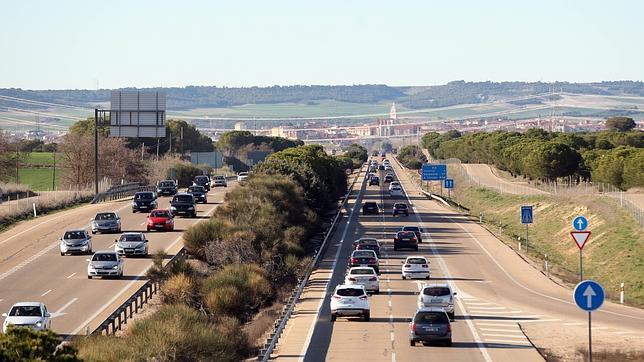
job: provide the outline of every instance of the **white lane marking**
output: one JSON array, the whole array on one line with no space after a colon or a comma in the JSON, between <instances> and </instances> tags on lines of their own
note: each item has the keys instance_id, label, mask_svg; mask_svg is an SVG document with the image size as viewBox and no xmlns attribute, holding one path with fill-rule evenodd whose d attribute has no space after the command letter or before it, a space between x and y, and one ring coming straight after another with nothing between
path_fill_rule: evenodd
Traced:
<instances>
[{"instance_id":1,"label":"white lane marking","mask_svg":"<svg viewBox=\"0 0 644 362\"><path fill-rule=\"evenodd\" d=\"M537 320L525 320L517 321L517 322L522 324L524 323L528 323L545 322L551 322L562 321L559 319L539 319Z\"/></svg>"},{"instance_id":2,"label":"white lane marking","mask_svg":"<svg viewBox=\"0 0 644 362\"><path fill-rule=\"evenodd\" d=\"M487 340L488 344L493 345L497 343L503 344L507 344L509 343L514 344L518 346L525 346L527 347L532 345L528 343L520 343L525 341L510 340L496 339L489 339Z\"/></svg>"},{"instance_id":3,"label":"white lane marking","mask_svg":"<svg viewBox=\"0 0 644 362\"><path fill-rule=\"evenodd\" d=\"M498 321L504 323L497 323L477 322L476 325L478 326L485 326L502 327L506 327L513 326L517 323L514 321Z\"/></svg>"},{"instance_id":4,"label":"white lane marking","mask_svg":"<svg viewBox=\"0 0 644 362\"><path fill-rule=\"evenodd\" d=\"M0 302L4 301L4 299L0 299Z\"/></svg>"},{"instance_id":5,"label":"white lane marking","mask_svg":"<svg viewBox=\"0 0 644 362\"><path fill-rule=\"evenodd\" d=\"M455 302L463 313L465 318L464 319L473 337L474 341L479 349L485 361L492 362L492 359L488 352L486 347L479 335L474 324L467 314L466 309L460 298L456 298ZM429 236L428 241L430 248L445 276L449 276L450 273L442 257L437 251L433 244L431 236ZM414 204L409 197L409 196L401 182L401 187L409 203L413 207L415 216L419 226L423 227L424 225L416 209ZM452 288L452 290L456 290L456 286L452 280L448 280L447 282ZM475 300L477 298L470 298Z\"/></svg>"},{"instance_id":6,"label":"white lane marking","mask_svg":"<svg viewBox=\"0 0 644 362\"><path fill-rule=\"evenodd\" d=\"M66 309L72 304L78 300L78 298L74 298L60 308L55 312L51 313L51 318L53 318L61 316L67 313L64 312L65 308Z\"/></svg>"},{"instance_id":7,"label":"white lane marking","mask_svg":"<svg viewBox=\"0 0 644 362\"><path fill-rule=\"evenodd\" d=\"M338 261L339 255L342 247L338 247L334 259L331 269L331 274L326 284L324 292L316 309L316 316L312 324L310 325L305 342L301 351L299 361L303 361L311 341L312 335L316 324L318 323L320 315L320 311L323 303L326 298L326 296L329 292L330 282L332 278L335 267ZM354 202L354 204L348 217L348 221L345 225L345 228L341 237L340 243L343 243L346 237L347 233L349 229L350 220L352 220L355 210L358 209L356 206L360 201L362 197L362 191L364 187L364 179L360 189L360 190Z\"/></svg>"},{"instance_id":8,"label":"white lane marking","mask_svg":"<svg viewBox=\"0 0 644 362\"><path fill-rule=\"evenodd\" d=\"M0 275L0 280L2 280L13 274L46 253L55 248L60 244L58 242L54 242L36 254L33 255L19 264L14 267L6 272Z\"/></svg>"},{"instance_id":9,"label":"white lane marking","mask_svg":"<svg viewBox=\"0 0 644 362\"><path fill-rule=\"evenodd\" d=\"M522 311L491 311L487 310L469 309L470 312L474 314L481 315L496 315L515 314L522 313Z\"/></svg>"},{"instance_id":10,"label":"white lane marking","mask_svg":"<svg viewBox=\"0 0 644 362\"><path fill-rule=\"evenodd\" d=\"M523 334L522 333L521 331L515 328L516 329L511 329L493 328L480 328L481 331L492 332L500 332L519 333Z\"/></svg>"},{"instance_id":11,"label":"white lane marking","mask_svg":"<svg viewBox=\"0 0 644 362\"><path fill-rule=\"evenodd\" d=\"M41 297L43 297L50 293L52 290L50 290L52 289L48 290L42 294L41 293Z\"/></svg>"},{"instance_id":12,"label":"white lane marking","mask_svg":"<svg viewBox=\"0 0 644 362\"><path fill-rule=\"evenodd\" d=\"M480 306L495 305L494 303L480 302L470 302L466 300L465 302L467 305L476 306ZM461 299L463 299L462 297Z\"/></svg>"},{"instance_id":13,"label":"white lane marking","mask_svg":"<svg viewBox=\"0 0 644 362\"><path fill-rule=\"evenodd\" d=\"M123 288L117 293L107 302L103 305L91 316L83 322L81 323L79 327L74 330L65 340L68 340L72 335L76 335L82 330L86 328L89 324L108 307L114 303L121 295L131 288L131 286L142 278L152 266L152 264L150 264L138 275ZM165 249L166 251L172 249L176 244L182 240L184 234L181 234ZM206 212L205 216L209 216L219 205L215 205L215 206ZM204 220L208 219L207 217L202 219L197 220L193 225L195 225Z\"/></svg>"},{"instance_id":14,"label":"white lane marking","mask_svg":"<svg viewBox=\"0 0 644 362\"><path fill-rule=\"evenodd\" d=\"M468 309L473 310L501 310L508 309L505 307L485 307L477 306L473 306Z\"/></svg>"},{"instance_id":15,"label":"white lane marking","mask_svg":"<svg viewBox=\"0 0 644 362\"><path fill-rule=\"evenodd\" d=\"M627 334L631 334L636 332L628 331L620 331L618 332L614 332L614 334L618 334L620 335Z\"/></svg>"},{"instance_id":16,"label":"white lane marking","mask_svg":"<svg viewBox=\"0 0 644 362\"><path fill-rule=\"evenodd\" d=\"M391 308L392 308L392 304L391 300L388 300L388 307Z\"/></svg>"},{"instance_id":17,"label":"white lane marking","mask_svg":"<svg viewBox=\"0 0 644 362\"><path fill-rule=\"evenodd\" d=\"M390 338L391 342L394 342L395 339L394 332L390 332Z\"/></svg>"},{"instance_id":18,"label":"white lane marking","mask_svg":"<svg viewBox=\"0 0 644 362\"><path fill-rule=\"evenodd\" d=\"M68 276L67 275L67 279L69 279L75 275L77 273L75 272L73 273Z\"/></svg>"},{"instance_id":19,"label":"white lane marking","mask_svg":"<svg viewBox=\"0 0 644 362\"><path fill-rule=\"evenodd\" d=\"M518 335L505 334L489 333L482 333L483 336L490 337L495 337L512 338L516 338L523 339L526 337L522 334Z\"/></svg>"},{"instance_id":20,"label":"white lane marking","mask_svg":"<svg viewBox=\"0 0 644 362\"><path fill-rule=\"evenodd\" d=\"M577 326L586 325L586 323L576 322L574 323L564 323L565 326Z\"/></svg>"}]
</instances>

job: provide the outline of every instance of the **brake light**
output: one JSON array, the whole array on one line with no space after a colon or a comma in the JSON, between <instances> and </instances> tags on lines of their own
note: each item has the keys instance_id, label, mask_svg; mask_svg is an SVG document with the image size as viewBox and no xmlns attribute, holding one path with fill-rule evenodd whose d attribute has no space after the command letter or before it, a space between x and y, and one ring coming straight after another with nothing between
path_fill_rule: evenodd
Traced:
<instances>
[{"instance_id":1,"label":"brake light","mask_svg":"<svg viewBox=\"0 0 644 362\"><path fill-rule=\"evenodd\" d=\"M358 263L359 262L357 258L351 258L351 263Z\"/></svg>"},{"instance_id":2,"label":"brake light","mask_svg":"<svg viewBox=\"0 0 644 362\"><path fill-rule=\"evenodd\" d=\"M422 267L424 268L428 268L428 265L427 264L423 264Z\"/></svg>"},{"instance_id":3,"label":"brake light","mask_svg":"<svg viewBox=\"0 0 644 362\"><path fill-rule=\"evenodd\" d=\"M449 322L447 325L447 332L451 332L451 325Z\"/></svg>"},{"instance_id":4,"label":"brake light","mask_svg":"<svg viewBox=\"0 0 644 362\"><path fill-rule=\"evenodd\" d=\"M368 280L370 281L375 281L378 279L375 277L373 277Z\"/></svg>"},{"instance_id":5,"label":"brake light","mask_svg":"<svg viewBox=\"0 0 644 362\"><path fill-rule=\"evenodd\" d=\"M416 323L414 322L415 323L411 323L411 331L415 333L416 331Z\"/></svg>"},{"instance_id":6,"label":"brake light","mask_svg":"<svg viewBox=\"0 0 644 362\"><path fill-rule=\"evenodd\" d=\"M342 298L341 296L333 295L332 298L336 300L341 300Z\"/></svg>"},{"instance_id":7,"label":"brake light","mask_svg":"<svg viewBox=\"0 0 644 362\"><path fill-rule=\"evenodd\" d=\"M398 237L395 237L394 239L394 243L395 242L399 240Z\"/></svg>"},{"instance_id":8,"label":"brake light","mask_svg":"<svg viewBox=\"0 0 644 362\"><path fill-rule=\"evenodd\" d=\"M362 300L366 300L369 298L365 295L362 296L358 298Z\"/></svg>"},{"instance_id":9,"label":"brake light","mask_svg":"<svg viewBox=\"0 0 644 362\"><path fill-rule=\"evenodd\" d=\"M351 281L355 281L355 278L349 277L348 280Z\"/></svg>"},{"instance_id":10,"label":"brake light","mask_svg":"<svg viewBox=\"0 0 644 362\"><path fill-rule=\"evenodd\" d=\"M405 264L404 266L405 268L409 268L412 266L409 264Z\"/></svg>"}]
</instances>

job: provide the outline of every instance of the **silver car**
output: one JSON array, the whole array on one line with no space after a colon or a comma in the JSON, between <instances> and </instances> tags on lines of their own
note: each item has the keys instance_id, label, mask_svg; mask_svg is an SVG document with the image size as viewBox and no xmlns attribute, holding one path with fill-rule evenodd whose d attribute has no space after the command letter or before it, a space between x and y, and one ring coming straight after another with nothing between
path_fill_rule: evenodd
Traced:
<instances>
[{"instance_id":1,"label":"silver car","mask_svg":"<svg viewBox=\"0 0 644 362\"><path fill-rule=\"evenodd\" d=\"M119 215L115 212L98 212L92 220L91 218L92 224L91 223L92 234L95 234L97 232L112 232L121 233L121 219Z\"/></svg>"},{"instance_id":2,"label":"silver car","mask_svg":"<svg viewBox=\"0 0 644 362\"><path fill-rule=\"evenodd\" d=\"M63 237L59 239L60 243L59 247L61 256L63 256L68 253L77 253L92 254L92 238L86 230L69 230L64 233Z\"/></svg>"},{"instance_id":3,"label":"silver car","mask_svg":"<svg viewBox=\"0 0 644 362\"><path fill-rule=\"evenodd\" d=\"M21 302L13 305L8 313L3 313L2 315L5 319L2 330L6 334L9 325L12 325L16 327L26 327L38 330L49 329L51 326L51 316L44 304L39 302Z\"/></svg>"},{"instance_id":4,"label":"silver car","mask_svg":"<svg viewBox=\"0 0 644 362\"><path fill-rule=\"evenodd\" d=\"M227 182L225 176L221 175L217 175L213 177L211 186L214 187L227 187Z\"/></svg>"},{"instance_id":5,"label":"silver car","mask_svg":"<svg viewBox=\"0 0 644 362\"><path fill-rule=\"evenodd\" d=\"M100 251L95 253L91 259L87 259L89 262L87 269L88 280L95 276L108 277L115 277L119 278L123 276L123 259L119 257L118 253L113 251Z\"/></svg>"},{"instance_id":6,"label":"silver car","mask_svg":"<svg viewBox=\"0 0 644 362\"><path fill-rule=\"evenodd\" d=\"M118 240L116 240L115 251L120 255L130 256L137 255L148 256L148 241L145 236L142 232L127 232L122 234Z\"/></svg>"},{"instance_id":7,"label":"silver car","mask_svg":"<svg viewBox=\"0 0 644 362\"><path fill-rule=\"evenodd\" d=\"M418 308L439 308L445 311L453 321L455 313L454 308L454 298L457 293L452 291L450 286L447 284L431 284L427 285L424 285L418 296Z\"/></svg>"}]
</instances>

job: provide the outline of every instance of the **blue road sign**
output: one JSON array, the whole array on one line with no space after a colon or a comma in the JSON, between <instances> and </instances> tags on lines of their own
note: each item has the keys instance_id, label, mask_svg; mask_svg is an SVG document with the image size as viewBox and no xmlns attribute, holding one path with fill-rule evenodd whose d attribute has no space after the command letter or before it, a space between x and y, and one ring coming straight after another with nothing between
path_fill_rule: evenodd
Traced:
<instances>
[{"instance_id":1,"label":"blue road sign","mask_svg":"<svg viewBox=\"0 0 644 362\"><path fill-rule=\"evenodd\" d=\"M444 182L444 187L447 189L453 189L454 187L454 180L452 179L445 179Z\"/></svg>"},{"instance_id":2,"label":"blue road sign","mask_svg":"<svg viewBox=\"0 0 644 362\"><path fill-rule=\"evenodd\" d=\"M423 164L421 171L422 176L422 180L425 181L443 180L447 178L447 166L444 164Z\"/></svg>"},{"instance_id":3,"label":"blue road sign","mask_svg":"<svg viewBox=\"0 0 644 362\"><path fill-rule=\"evenodd\" d=\"M521 209L521 223L524 224L529 224L533 223L533 207L531 206L522 206Z\"/></svg>"},{"instance_id":4,"label":"blue road sign","mask_svg":"<svg viewBox=\"0 0 644 362\"><path fill-rule=\"evenodd\" d=\"M587 219L583 216L578 216L573 220L572 224L574 229L578 231L582 231L586 229L588 225L588 223Z\"/></svg>"},{"instance_id":5,"label":"blue road sign","mask_svg":"<svg viewBox=\"0 0 644 362\"><path fill-rule=\"evenodd\" d=\"M584 280L575 287L573 294L574 300L578 307L585 311L591 312L600 308L604 301L605 297L605 293L603 288L600 284L593 280Z\"/></svg>"}]
</instances>

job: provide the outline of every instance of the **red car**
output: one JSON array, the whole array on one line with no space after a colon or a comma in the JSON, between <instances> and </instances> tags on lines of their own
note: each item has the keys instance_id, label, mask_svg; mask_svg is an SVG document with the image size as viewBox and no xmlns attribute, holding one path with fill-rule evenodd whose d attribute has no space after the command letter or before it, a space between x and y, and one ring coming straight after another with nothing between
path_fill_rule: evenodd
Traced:
<instances>
[{"instance_id":1,"label":"red car","mask_svg":"<svg viewBox=\"0 0 644 362\"><path fill-rule=\"evenodd\" d=\"M166 209L156 209L151 211L150 215L147 216L147 231L155 230L164 231L174 231L174 222L172 213Z\"/></svg>"}]
</instances>

